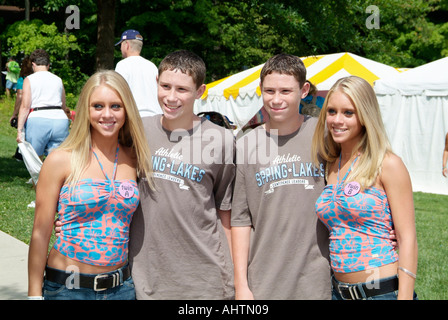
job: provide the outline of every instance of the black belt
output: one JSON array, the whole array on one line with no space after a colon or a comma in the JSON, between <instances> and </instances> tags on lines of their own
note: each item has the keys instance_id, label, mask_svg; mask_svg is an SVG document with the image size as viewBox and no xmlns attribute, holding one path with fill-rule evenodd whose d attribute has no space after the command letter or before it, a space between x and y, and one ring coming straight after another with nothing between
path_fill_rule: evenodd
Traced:
<instances>
[{"instance_id":1,"label":"black belt","mask_svg":"<svg viewBox=\"0 0 448 320\"><path fill-rule=\"evenodd\" d=\"M122 285L124 281L130 277L130 270L128 264L126 266L116 271L107 273L92 275L82 274L76 273L74 274L59 270L46 267L45 272L45 278L46 280L60 284L66 285L67 281L69 277L73 277L74 285L79 285L79 287L92 289L96 291L101 291L112 288ZM123 273L121 278L119 270ZM69 279L70 282L72 279Z\"/></svg>"},{"instance_id":2,"label":"black belt","mask_svg":"<svg viewBox=\"0 0 448 320\"><path fill-rule=\"evenodd\" d=\"M31 111L47 110L54 109L62 109L62 107L60 106L46 106L44 107L40 107L32 108Z\"/></svg>"},{"instance_id":3,"label":"black belt","mask_svg":"<svg viewBox=\"0 0 448 320\"><path fill-rule=\"evenodd\" d=\"M332 280L333 286L339 293L344 300L359 300L364 299L359 287L362 287L366 297L370 297L391 292L398 290L398 276L387 280L380 280L377 282L357 284L352 284L338 283L333 275Z\"/></svg>"}]
</instances>

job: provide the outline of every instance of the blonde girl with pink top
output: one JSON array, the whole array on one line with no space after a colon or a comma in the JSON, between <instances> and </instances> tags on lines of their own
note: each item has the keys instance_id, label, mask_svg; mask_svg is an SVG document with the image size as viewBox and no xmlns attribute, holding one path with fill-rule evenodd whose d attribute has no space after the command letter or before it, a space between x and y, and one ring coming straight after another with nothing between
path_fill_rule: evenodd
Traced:
<instances>
[{"instance_id":1,"label":"blonde girl with pink top","mask_svg":"<svg viewBox=\"0 0 448 320\"><path fill-rule=\"evenodd\" d=\"M36 190L36 204L34 225L30 244L28 268L29 280L29 298L34 299L135 299L135 291L128 264L129 226L143 190L139 190L137 180L145 178L148 183L140 185L151 187L152 164L150 151L143 130L143 125L129 87L123 77L114 71L102 71L93 75L86 83L81 93L76 110L76 117L69 135L62 145L47 157L42 168ZM47 253L56 211L62 224L62 230L53 248Z\"/></svg>"},{"instance_id":2,"label":"blonde girl with pink top","mask_svg":"<svg viewBox=\"0 0 448 320\"><path fill-rule=\"evenodd\" d=\"M338 80L329 92L319 117L313 140L312 155L319 155L327 162L326 175L327 184L316 204L317 215L330 231L330 256L333 273L333 300L381 299L416 299L414 288L417 270L417 245L412 188L409 174L402 160L392 152L383 124L379 107L373 88L368 82L358 77L352 76ZM395 231L399 249L397 254L388 234L393 228Z\"/></svg>"}]
</instances>

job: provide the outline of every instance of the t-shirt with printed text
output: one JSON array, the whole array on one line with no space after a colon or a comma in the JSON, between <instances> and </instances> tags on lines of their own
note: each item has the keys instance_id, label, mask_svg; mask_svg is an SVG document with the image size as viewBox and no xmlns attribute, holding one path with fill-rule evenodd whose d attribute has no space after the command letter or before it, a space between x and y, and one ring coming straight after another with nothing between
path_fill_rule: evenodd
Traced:
<instances>
[{"instance_id":1,"label":"t-shirt with printed text","mask_svg":"<svg viewBox=\"0 0 448 320\"><path fill-rule=\"evenodd\" d=\"M267 132L261 125L237 140L237 170L231 220L232 227L252 226L248 266L248 282L255 299L279 299L283 300L294 299L331 299L331 292L328 241L328 232L324 225L318 220L314 210L315 203L324 188L324 166L322 162L317 168L313 163L311 155L311 142L317 119L306 116L300 128L290 135L280 136Z\"/></svg>"},{"instance_id":2,"label":"t-shirt with printed text","mask_svg":"<svg viewBox=\"0 0 448 320\"><path fill-rule=\"evenodd\" d=\"M151 192L141 184L141 206L137 209L131 225L130 246L130 263L138 299L230 299L234 298L233 275L233 267L229 248L217 210L230 210L235 171L234 156L235 139L231 131L218 126L203 118L195 124L192 130L170 131L164 129L161 124L161 115L142 118L151 150L154 174L155 190Z\"/></svg>"}]
</instances>

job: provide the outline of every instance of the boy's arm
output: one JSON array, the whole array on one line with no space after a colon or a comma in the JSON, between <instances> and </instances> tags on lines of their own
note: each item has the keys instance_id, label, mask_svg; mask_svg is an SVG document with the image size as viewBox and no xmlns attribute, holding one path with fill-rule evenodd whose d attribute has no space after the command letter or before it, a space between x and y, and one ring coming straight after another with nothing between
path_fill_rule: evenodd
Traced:
<instances>
[{"instance_id":1,"label":"boy's arm","mask_svg":"<svg viewBox=\"0 0 448 320\"><path fill-rule=\"evenodd\" d=\"M231 218L231 210L219 210L218 208L218 214L226 236L228 242L229 248L231 251L232 254L232 249L231 230L230 222Z\"/></svg>"},{"instance_id":2,"label":"boy's arm","mask_svg":"<svg viewBox=\"0 0 448 320\"><path fill-rule=\"evenodd\" d=\"M250 243L250 238L252 230L252 223L247 196L247 188L245 176L245 164L237 164L236 170L235 185L232 202L231 232L232 244L232 254L234 265L234 274L235 296L235 300L253 300L254 296L249 287L248 280L248 270ZM244 153L240 152L241 156Z\"/></svg>"},{"instance_id":3,"label":"boy's arm","mask_svg":"<svg viewBox=\"0 0 448 320\"><path fill-rule=\"evenodd\" d=\"M253 300L254 298L252 293L248 285L247 274L249 251L250 238L251 226L245 227L231 227L232 243L232 251L234 267L235 300Z\"/></svg>"}]
</instances>

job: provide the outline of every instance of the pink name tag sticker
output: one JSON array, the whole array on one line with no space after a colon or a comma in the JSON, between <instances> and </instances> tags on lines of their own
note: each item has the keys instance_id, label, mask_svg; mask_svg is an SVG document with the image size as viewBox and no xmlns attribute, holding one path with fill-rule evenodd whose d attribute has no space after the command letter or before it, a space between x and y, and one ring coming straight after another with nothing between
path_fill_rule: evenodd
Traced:
<instances>
[{"instance_id":1,"label":"pink name tag sticker","mask_svg":"<svg viewBox=\"0 0 448 320\"><path fill-rule=\"evenodd\" d=\"M360 185L358 182L354 181L347 184L344 189L344 194L347 196L353 196L359 193L360 189Z\"/></svg>"},{"instance_id":2,"label":"pink name tag sticker","mask_svg":"<svg viewBox=\"0 0 448 320\"><path fill-rule=\"evenodd\" d=\"M134 188L130 183L124 182L120 184L119 188L119 192L123 197L127 199L132 197L134 194Z\"/></svg>"}]
</instances>

